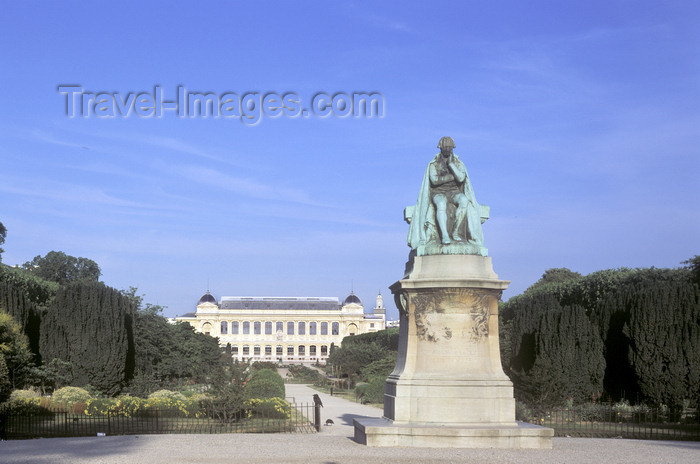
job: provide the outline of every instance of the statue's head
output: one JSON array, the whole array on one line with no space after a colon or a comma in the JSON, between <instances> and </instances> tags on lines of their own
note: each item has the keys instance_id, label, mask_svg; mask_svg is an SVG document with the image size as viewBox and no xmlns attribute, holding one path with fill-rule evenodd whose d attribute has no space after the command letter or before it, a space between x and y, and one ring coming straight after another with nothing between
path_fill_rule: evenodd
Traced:
<instances>
[{"instance_id":1,"label":"statue's head","mask_svg":"<svg viewBox=\"0 0 700 464\"><path fill-rule=\"evenodd\" d=\"M438 148L444 153L446 152L448 153L452 151L455 147L455 144L452 138L448 136L446 136L441 138L438 144Z\"/></svg>"}]
</instances>

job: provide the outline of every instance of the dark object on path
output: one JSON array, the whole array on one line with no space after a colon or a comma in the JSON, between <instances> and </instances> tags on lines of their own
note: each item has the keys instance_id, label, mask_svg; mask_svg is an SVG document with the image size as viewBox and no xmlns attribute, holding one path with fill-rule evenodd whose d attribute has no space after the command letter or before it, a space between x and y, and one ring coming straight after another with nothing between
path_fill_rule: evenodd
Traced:
<instances>
[{"instance_id":1,"label":"dark object on path","mask_svg":"<svg viewBox=\"0 0 700 464\"><path fill-rule=\"evenodd\" d=\"M315 394L314 393L313 398L315 405L323 407L323 404L321 399L318 394Z\"/></svg>"},{"instance_id":2,"label":"dark object on path","mask_svg":"<svg viewBox=\"0 0 700 464\"><path fill-rule=\"evenodd\" d=\"M331 419L327 419L325 423L326 426L329 426L334 425L334 421Z\"/></svg>"},{"instance_id":3,"label":"dark object on path","mask_svg":"<svg viewBox=\"0 0 700 464\"><path fill-rule=\"evenodd\" d=\"M330 395L333 396L334 390L334 388L332 387L330 387Z\"/></svg>"}]
</instances>

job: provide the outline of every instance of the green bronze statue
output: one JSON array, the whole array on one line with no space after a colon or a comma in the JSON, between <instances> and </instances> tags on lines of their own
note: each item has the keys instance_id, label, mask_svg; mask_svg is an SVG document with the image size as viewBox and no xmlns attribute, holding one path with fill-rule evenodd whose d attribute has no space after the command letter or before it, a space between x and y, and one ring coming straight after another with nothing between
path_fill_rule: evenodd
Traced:
<instances>
[{"instance_id":1,"label":"green bronze statue","mask_svg":"<svg viewBox=\"0 0 700 464\"><path fill-rule=\"evenodd\" d=\"M478 203L475 196L465 165L453 152L455 144L451 137L441 137L438 146L440 151L427 167L416 205L405 209L405 219L409 224L408 243L418 256L434 254L473 254L487 256L481 225L489 217L489 207Z\"/></svg>"}]
</instances>

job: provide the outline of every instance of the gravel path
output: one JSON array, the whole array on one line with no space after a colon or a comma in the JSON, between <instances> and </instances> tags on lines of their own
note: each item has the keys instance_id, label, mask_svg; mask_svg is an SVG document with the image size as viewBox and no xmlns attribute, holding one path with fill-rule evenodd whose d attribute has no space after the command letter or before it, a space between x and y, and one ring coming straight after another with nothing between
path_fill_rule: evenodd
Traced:
<instances>
[{"instance_id":1,"label":"gravel path","mask_svg":"<svg viewBox=\"0 0 700 464\"><path fill-rule=\"evenodd\" d=\"M281 463L338 464L367 463L408 464L441 463L556 464L604 463L677 464L700 463L700 442L644 441L639 440L605 439L554 438L552 450L443 449L397 448L372 448L357 444L350 438L353 434L352 419L359 416L379 417L383 413L379 409L320 394L324 405L322 412L323 422L330 417L336 424L325 428L318 434L264 434L180 435L147 435L25 440L0 442L0 464L25 463L39 464L48 463L135 463L157 464L186 463ZM288 385L287 396L294 396L299 403L311 402L314 391L305 386Z\"/></svg>"}]
</instances>

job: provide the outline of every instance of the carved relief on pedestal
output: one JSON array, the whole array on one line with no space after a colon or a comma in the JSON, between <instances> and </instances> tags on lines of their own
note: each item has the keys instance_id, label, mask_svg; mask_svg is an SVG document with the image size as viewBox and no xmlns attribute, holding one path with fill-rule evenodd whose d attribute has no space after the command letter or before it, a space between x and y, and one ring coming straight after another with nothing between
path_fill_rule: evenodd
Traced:
<instances>
[{"instance_id":1,"label":"carved relief on pedestal","mask_svg":"<svg viewBox=\"0 0 700 464\"><path fill-rule=\"evenodd\" d=\"M460 328L455 327L443 326L445 324L435 324L433 315L444 314L459 314L468 315L471 326L469 332L471 341L479 342L487 338L489 334L489 319L491 315L491 305L498 301L501 291L471 289L467 288L442 288L421 291L411 296L409 303L412 307L417 336L421 340L432 342L436 342L442 339L450 340L453 333L458 333ZM407 296L401 291L401 298L406 302ZM446 317L439 320L448 320Z\"/></svg>"}]
</instances>

